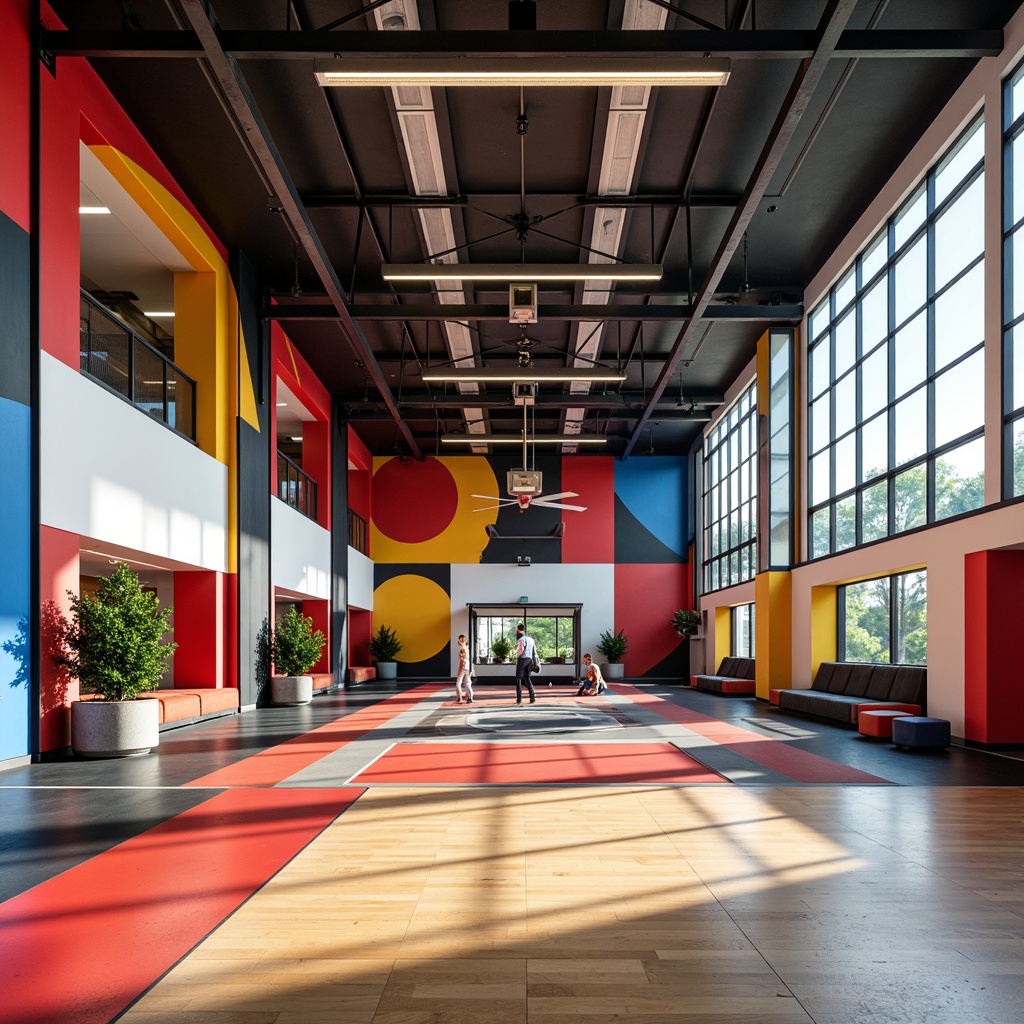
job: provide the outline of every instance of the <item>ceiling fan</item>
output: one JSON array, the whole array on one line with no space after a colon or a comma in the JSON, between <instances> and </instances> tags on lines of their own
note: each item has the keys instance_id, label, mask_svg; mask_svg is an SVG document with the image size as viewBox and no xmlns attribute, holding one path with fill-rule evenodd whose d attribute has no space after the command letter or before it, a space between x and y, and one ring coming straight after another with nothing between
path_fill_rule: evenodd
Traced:
<instances>
[{"instance_id":1,"label":"ceiling fan","mask_svg":"<svg viewBox=\"0 0 1024 1024\"><path fill-rule=\"evenodd\" d=\"M564 503L562 499L579 497L576 492L566 491L545 495L541 493L543 488L542 473L528 465L528 416L527 409L533 405L534 385L529 385L529 394L521 390L522 385L515 385L513 391L517 402L523 406L523 469L508 471L507 478L508 497L472 494L473 497L496 503L472 511L480 512L508 506L518 506L520 512L525 512L530 506L576 511L587 511L586 506Z\"/></svg>"}]
</instances>

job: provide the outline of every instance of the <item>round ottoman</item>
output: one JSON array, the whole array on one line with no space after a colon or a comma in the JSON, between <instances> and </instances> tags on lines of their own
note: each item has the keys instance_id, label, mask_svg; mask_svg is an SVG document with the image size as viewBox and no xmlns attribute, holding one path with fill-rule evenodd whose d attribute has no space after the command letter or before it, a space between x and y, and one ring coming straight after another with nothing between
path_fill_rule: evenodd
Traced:
<instances>
[{"instance_id":1,"label":"round ottoman","mask_svg":"<svg viewBox=\"0 0 1024 1024\"><path fill-rule=\"evenodd\" d=\"M894 720L904 717L910 717L909 712L883 709L861 711L858 716L858 731L862 736L885 739L890 739L893 734Z\"/></svg>"},{"instance_id":2,"label":"round ottoman","mask_svg":"<svg viewBox=\"0 0 1024 1024\"><path fill-rule=\"evenodd\" d=\"M892 741L896 746L910 749L921 748L947 748L950 744L950 721L933 718L916 716L895 718L892 723Z\"/></svg>"}]
</instances>

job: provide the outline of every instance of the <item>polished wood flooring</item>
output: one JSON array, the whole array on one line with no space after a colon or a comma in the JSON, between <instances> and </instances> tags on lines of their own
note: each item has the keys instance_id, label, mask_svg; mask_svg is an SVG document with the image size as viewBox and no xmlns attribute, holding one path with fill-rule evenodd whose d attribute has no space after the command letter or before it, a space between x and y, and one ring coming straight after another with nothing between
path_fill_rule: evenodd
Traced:
<instances>
[{"instance_id":1,"label":"polished wood flooring","mask_svg":"<svg viewBox=\"0 0 1024 1024\"><path fill-rule=\"evenodd\" d=\"M122 1017L132 1024L496 1024L765 1022L769 1024L1018 1024L1024 1016L1024 792L1018 789L887 788L717 788L459 789L371 789Z\"/></svg>"}]
</instances>

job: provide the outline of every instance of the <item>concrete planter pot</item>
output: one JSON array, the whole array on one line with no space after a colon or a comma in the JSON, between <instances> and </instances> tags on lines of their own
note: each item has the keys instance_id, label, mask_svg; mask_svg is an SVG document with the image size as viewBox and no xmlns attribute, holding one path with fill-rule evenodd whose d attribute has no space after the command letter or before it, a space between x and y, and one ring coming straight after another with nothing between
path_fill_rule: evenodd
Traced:
<instances>
[{"instance_id":1,"label":"concrete planter pot","mask_svg":"<svg viewBox=\"0 0 1024 1024\"><path fill-rule=\"evenodd\" d=\"M619 661L614 663L601 663L602 676L607 680L620 680L624 678L624 664Z\"/></svg>"},{"instance_id":2,"label":"concrete planter pot","mask_svg":"<svg viewBox=\"0 0 1024 1024\"><path fill-rule=\"evenodd\" d=\"M377 661L375 664L378 679L393 680L397 678L397 662L391 661Z\"/></svg>"},{"instance_id":3,"label":"concrete planter pot","mask_svg":"<svg viewBox=\"0 0 1024 1024\"><path fill-rule=\"evenodd\" d=\"M106 758L143 755L159 745L159 723L160 703L155 700L134 700L117 702L99 701L74 701L71 706L71 731L72 749L76 755L89 758Z\"/></svg>"},{"instance_id":4,"label":"concrete planter pot","mask_svg":"<svg viewBox=\"0 0 1024 1024\"><path fill-rule=\"evenodd\" d=\"M273 676L271 680L271 700L273 704L283 706L291 706L307 704L311 702L313 697L313 677L308 675L298 676Z\"/></svg>"}]
</instances>

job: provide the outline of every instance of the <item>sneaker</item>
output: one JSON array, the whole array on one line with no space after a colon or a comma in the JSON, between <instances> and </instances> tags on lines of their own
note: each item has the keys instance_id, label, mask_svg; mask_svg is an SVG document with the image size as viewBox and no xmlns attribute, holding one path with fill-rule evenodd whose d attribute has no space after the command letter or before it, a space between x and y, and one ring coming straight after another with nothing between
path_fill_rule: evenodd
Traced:
<instances>
[{"instance_id":1,"label":"sneaker","mask_svg":"<svg viewBox=\"0 0 1024 1024\"><path fill-rule=\"evenodd\" d=\"M531 697L529 701L531 704L536 702L536 698L535 697Z\"/></svg>"},{"instance_id":2,"label":"sneaker","mask_svg":"<svg viewBox=\"0 0 1024 1024\"><path fill-rule=\"evenodd\" d=\"M470 704L474 702L473 699L474 698L470 698L465 702Z\"/></svg>"},{"instance_id":3,"label":"sneaker","mask_svg":"<svg viewBox=\"0 0 1024 1024\"><path fill-rule=\"evenodd\" d=\"M522 699L520 698L521 699L517 699L516 702L517 705L521 705L522 703Z\"/></svg>"}]
</instances>

